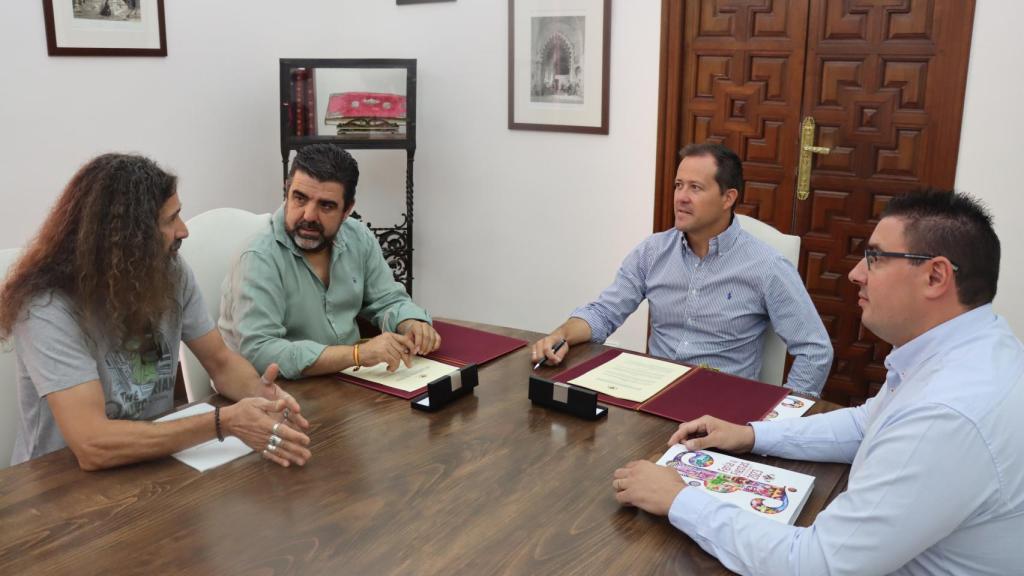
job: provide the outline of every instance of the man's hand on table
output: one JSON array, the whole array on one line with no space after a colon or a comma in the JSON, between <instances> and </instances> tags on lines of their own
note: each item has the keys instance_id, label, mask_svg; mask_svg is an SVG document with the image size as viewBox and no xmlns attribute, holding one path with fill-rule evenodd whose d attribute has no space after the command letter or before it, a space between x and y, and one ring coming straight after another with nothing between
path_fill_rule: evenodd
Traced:
<instances>
[{"instance_id":1,"label":"man's hand on table","mask_svg":"<svg viewBox=\"0 0 1024 576\"><path fill-rule=\"evenodd\" d=\"M678 493L685 488L685 484L676 469L657 465L648 461L634 461L614 471L612 486L616 492L615 497L623 505L634 506L653 514L666 516Z\"/></svg>"},{"instance_id":2,"label":"man's hand on table","mask_svg":"<svg viewBox=\"0 0 1024 576\"><path fill-rule=\"evenodd\" d=\"M680 424L676 432L672 434L668 442L669 447L682 442L691 451L709 448L720 448L727 451L740 453L747 452L753 449L755 438L753 427L746 425L738 425L710 416L705 415L695 420Z\"/></svg>"},{"instance_id":3,"label":"man's hand on table","mask_svg":"<svg viewBox=\"0 0 1024 576\"><path fill-rule=\"evenodd\" d=\"M414 319L407 319L399 323L396 328L398 333L409 339L412 343L411 354L416 355L427 355L437 350L441 344L441 337L430 323Z\"/></svg>"},{"instance_id":4,"label":"man's hand on table","mask_svg":"<svg viewBox=\"0 0 1024 576\"><path fill-rule=\"evenodd\" d=\"M559 365L568 353L570 347L567 341L556 351L553 349L561 342L566 339L557 331L549 335L534 343L531 350L531 362L536 363L544 359L547 365Z\"/></svg>"}]
</instances>

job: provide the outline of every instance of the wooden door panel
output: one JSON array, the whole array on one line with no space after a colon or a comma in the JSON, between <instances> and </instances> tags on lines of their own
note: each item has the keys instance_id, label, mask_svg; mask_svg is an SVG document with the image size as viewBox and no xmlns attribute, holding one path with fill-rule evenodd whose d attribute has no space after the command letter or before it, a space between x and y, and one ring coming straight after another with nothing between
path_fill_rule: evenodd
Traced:
<instances>
[{"instance_id":1,"label":"wooden door panel","mask_svg":"<svg viewBox=\"0 0 1024 576\"><path fill-rule=\"evenodd\" d=\"M861 326L855 287L845 278L858 261L882 210L891 197L928 186L951 187L954 179L973 4L959 0L823 0L811 2L806 59L806 81L802 105L804 115L813 116L819 126L816 145L831 147L834 153L814 157L810 199L797 205L795 232L803 236L801 262L809 293L823 317L835 318L826 324L835 347L836 362L823 397L845 404L859 404L876 392L885 379L884 358L891 348Z\"/></svg>"},{"instance_id":2,"label":"wooden door panel","mask_svg":"<svg viewBox=\"0 0 1024 576\"><path fill-rule=\"evenodd\" d=\"M890 348L861 326L855 288L847 279L889 198L927 186L953 187L975 0L663 0L662 43L662 77L660 86L655 231L672 227L672 183L677 162L676 151L688 142L719 141L731 147L744 161L746 188L737 210L802 237L800 270L835 347L837 357L823 396L838 403L858 404L878 391L886 372L882 363ZM832 148L831 154L814 156L809 200L794 202L800 119L811 114L818 124L817 145Z\"/></svg>"},{"instance_id":3,"label":"wooden door panel","mask_svg":"<svg viewBox=\"0 0 1024 576\"><path fill-rule=\"evenodd\" d=\"M661 108L667 121L661 130L655 229L662 230L673 226L671 181L678 161L674 153L686 143L711 141L725 143L744 160L745 188L736 210L771 223L781 230L789 230L792 222L793 201L791 192L795 178L792 168L796 161L795 144L799 127L800 100L803 89L803 49L806 41L807 1L792 3L775 0L689 0L677 6L665 4L663 25L678 31L681 37L663 37L663 61L671 57L665 51L681 44L688 47L681 59L681 76L662 82ZM672 116L675 109L683 113Z\"/></svg>"}]
</instances>

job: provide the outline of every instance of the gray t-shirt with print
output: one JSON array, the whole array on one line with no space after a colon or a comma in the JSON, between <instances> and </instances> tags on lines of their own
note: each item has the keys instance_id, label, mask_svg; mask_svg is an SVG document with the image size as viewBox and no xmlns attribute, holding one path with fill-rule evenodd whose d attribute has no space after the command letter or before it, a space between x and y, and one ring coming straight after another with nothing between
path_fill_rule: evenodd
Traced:
<instances>
[{"instance_id":1,"label":"gray t-shirt with print","mask_svg":"<svg viewBox=\"0 0 1024 576\"><path fill-rule=\"evenodd\" d=\"M152 343L141 346L121 346L101 334L85 334L72 303L62 292L48 292L34 298L12 331L17 358L17 385L20 408L20 422L11 462L12 466L67 446L46 400L46 395L95 380L100 380L106 402L106 416L112 419L147 420L172 409L180 342L193 340L216 328L208 314L191 269L178 257L180 280L176 307L166 314Z\"/></svg>"}]
</instances>

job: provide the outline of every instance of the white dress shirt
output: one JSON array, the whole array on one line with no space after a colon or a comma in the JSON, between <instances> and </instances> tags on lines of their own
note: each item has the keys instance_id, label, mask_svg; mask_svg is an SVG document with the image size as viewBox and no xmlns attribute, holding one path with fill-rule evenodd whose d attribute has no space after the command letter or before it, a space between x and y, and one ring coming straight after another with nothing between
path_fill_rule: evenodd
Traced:
<instances>
[{"instance_id":1,"label":"white dress shirt","mask_svg":"<svg viewBox=\"0 0 1024 576\"><path fill-rule=\"evenodd\" d=\"M895 350L886 358L887 380L879 394L861 406L798 419L752 423L756 439L754 451L794 459L852 463L847 491L837 497L808 528L789 526L748 513L696 489L684 489L673 502L668 519L731 569L744 574L814 575L821 574L1024 574L1024 347L988 304L943 323Z\"/></svg>"}]
</instances>

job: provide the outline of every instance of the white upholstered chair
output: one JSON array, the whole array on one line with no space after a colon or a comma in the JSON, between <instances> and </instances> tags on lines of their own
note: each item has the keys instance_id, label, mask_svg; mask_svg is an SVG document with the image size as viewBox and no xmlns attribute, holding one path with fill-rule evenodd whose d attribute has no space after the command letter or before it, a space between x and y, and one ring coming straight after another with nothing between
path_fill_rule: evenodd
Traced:
<instances>
[{"instance_id":1,"label":"white upholstered chair","mask_svg":"<svg viewBox=\"0 0 1024 576\"><path fill-rule=\"evenodd\" d=\"M790 261L794 266L798 266L801 238L797 236L783 234L768 224L747 216L737 214L740 225L743 229L755 237L773 248ZM764 334L764 343L762 357L762 365L759 377L760 381L771 384L782 385L787 352L786 345L769 325Z\"/></svg>"},{"instance_id":2,"label":"white upholstered chair","mask_svg":"<svg viewBox=\"0 0 1024 576\"><path fill-rule=\"evenodd\" d=\"M15 441L19 416L19 404L16 385L16 358L13 348L13 341L0 345L0 469L6 468L9 464ZM2 285L9 268L14 262L19 253L18 249L0 250L0 285Z\"/></svg>"},{"instance_id":3,"label":"white upholstered chair","mask_svg":"<svg viewBox=\"0 0 1024 576\"><path fill-rule=\"evenodd\" d=\"M270 214L255 214L235 208L218 208L195 216L186 223L190 236L182 243L180 254L192 268L209 313L215 324L218 320L221 295L221 286L225 278L231 271L239 255L253 237L269 225ZM187 394L189 402L205 397L212 392L209 376L192 352L182 342L180 355Z\"/></svg>"}]
</instances>

